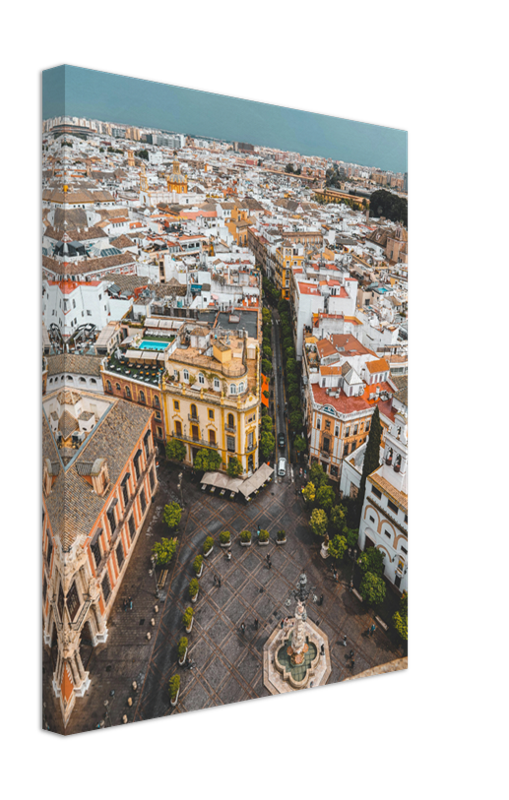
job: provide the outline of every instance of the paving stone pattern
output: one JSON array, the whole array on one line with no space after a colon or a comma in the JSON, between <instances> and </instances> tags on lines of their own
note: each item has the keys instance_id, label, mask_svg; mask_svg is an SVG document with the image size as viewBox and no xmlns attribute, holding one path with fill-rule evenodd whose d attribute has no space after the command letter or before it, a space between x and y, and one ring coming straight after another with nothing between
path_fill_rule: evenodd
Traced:
<instances>
[{"instance_id":1,"label":"paving stone pattern","mask_svg":"<svg viewBox=\"0 0 509 800\"><path fill-rule=\"evenodd\" d=\"M162 508L174 492L176 473L164 466L159 473L160 485L146 529L142 532L108 625L110 633L106 644L90 652L87 666L93 682L86 697L78 700L67 732L91 730L103 719L103 724L120 724L124 712L130 722L199 709L270 695L262 683L262 647L282 617L293 614L295 602L291 594L303 569L315 591L307 605L309 617L329 636L332 668L329 684L353 676L346 654L352 648L356 657L353 675L402 656L402 650L379 629L371 638L363 635L373 618L349 590L346 582L334 582L329 563L320 558L320 544L309 528L303 503L291 482L271 484L248 505L239 500L230 501L204 492L185 475L184 496L187 505L180 526L178 551L168 575L158 614L154 614L154 583L148 574L151 545L168 532L161 520ZM196 663L192 671L178 666L177 643L186 634L181 618L189 604L188 585L194 574L192 564L208 534L215 538L214 551L204 563L193 627L190 634L188 655ZM179 701L175 709L169 704L168 681L177 671L181 678ZM59 729L59 712L46 691L46 715L52 730ZM226 550L219 548L219 533L226 529L232 534L232 560L227 561ZM256 536L257 525L270 531L270 546L259 547ZM244 528L253 531L253 546L241 548L238 535ZM287 543L279 547L275 543L277 529L287 530ZM133 597L133 612L122 610L122 598ZM133 679L141 686L135 694L130 688ZM105 717L104 700L109 698L109 716ZM221 579L221 587L214 586L214 575ZM127 706L127 696L133 696L133 707ZM347 637L347 648L341 646L344 633ZM146 641L147 630L152 631L152 640ZM149 625L155 615L155 628ZM323 604L316 602L323 593ZM267 554L273 564L269 570ZM46 655L45 668L50 669Z\"/></svg>"}]
</instances>

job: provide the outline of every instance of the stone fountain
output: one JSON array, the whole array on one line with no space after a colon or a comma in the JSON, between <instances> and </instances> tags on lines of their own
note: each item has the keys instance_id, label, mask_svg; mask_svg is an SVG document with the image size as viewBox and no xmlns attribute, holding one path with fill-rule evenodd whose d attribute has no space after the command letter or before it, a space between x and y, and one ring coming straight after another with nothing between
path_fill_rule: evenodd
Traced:
<instances>
[{"instance_id":1,"label":"stone fountain","mask_svg":"<svg viewBox=\"0 0 509 800\"><path fill-rule=\"evenodd\" d=\"M278 625L266 642L263 653L263 669L264 685L272 694L276 694L325 684L330 676L331 668L328 638L307 616L306 603L311 591L307 585L307 576L302 572L297 588L293 593L296 603L294 618L288 618Z\"/></svg>"}]
</instances>

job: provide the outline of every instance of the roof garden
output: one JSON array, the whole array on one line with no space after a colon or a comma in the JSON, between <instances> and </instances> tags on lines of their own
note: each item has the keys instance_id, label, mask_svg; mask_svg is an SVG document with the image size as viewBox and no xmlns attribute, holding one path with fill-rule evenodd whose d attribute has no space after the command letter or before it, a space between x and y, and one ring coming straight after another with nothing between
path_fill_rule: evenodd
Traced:
<instances>
[{"instance_id":1,"label":"roof garden","mask_svg":"<svg viewBox=\"0 0 509 800\"><path fill-rule=\"evenodd\" d=\"M119 358L113 355L108 357L104 370L111 374L143 382L153 386L158 386L160 383L160 379L164 371L164 364L157 361L158 352L153 351L153 359L141 358L141 356L145 356L149 351L140 351L140 361L123 355Z\"/></svg>"}]
</instances>

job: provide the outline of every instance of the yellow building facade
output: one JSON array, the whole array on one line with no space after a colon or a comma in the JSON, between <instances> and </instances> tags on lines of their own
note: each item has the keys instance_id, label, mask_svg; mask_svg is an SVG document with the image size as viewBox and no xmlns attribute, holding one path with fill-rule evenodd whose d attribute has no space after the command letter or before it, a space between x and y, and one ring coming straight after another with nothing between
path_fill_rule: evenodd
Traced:
<instances>
[{"instance_id":1,"label":"yellow building facade","mask_svg":"<svg viewBox=\"0 0 509 800\"><path fill-rule=\"evenodd\" d=\"M236 335L213 339L211 355L209 347L201 347L199 341L201 337L199 329L194 332L196 341L187 348L176 348L168 358L163 385L164 406L167 440L178 439L185 445L186 451L184 462L192 465L198 451L203 448L212 449L221 455L221 470L226 471L231 458L237 458L245 474L258 468L258 430L260 419L260 354L257 340Z\"/></svg>"}]
</instances>

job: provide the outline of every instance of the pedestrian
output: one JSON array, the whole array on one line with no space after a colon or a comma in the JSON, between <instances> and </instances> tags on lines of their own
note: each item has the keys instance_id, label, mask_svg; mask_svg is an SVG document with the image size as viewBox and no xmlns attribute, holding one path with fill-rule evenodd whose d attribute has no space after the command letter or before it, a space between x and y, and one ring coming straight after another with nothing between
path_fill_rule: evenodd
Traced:
<instances>
[{"instance_id":1,"label":"pedestrian","mask_svg":"<svg viewBox=\"0 0 509 800\"><path fill-rule=\"evenodd\" d=\"M126 611L127 609L127 600L125 597L123 600L123 611Z\"/></svg>"},{"instance_id":2,"label":"pedestrian","mask_svg":"<svg viewBox=\"0 0 509 800\"><path fill-rule=\"evenodd\" d=\"M260 527L258 524L257 531L257 537L259 537L260 533Z\"/></svg>"},{"instance_id":3,"label":"pedestrian","mask_svg":"<svg viewBox=\"0 0 509 800\"><path fill-rule=\"evenodd\" d=\"M241 630L242 634L245 634L245 624L246 623L242 622L240 628L241 626Z\"/></svg>"},{"instance_id":4,"label":"pedestrian","mask_svg":"<svg viewBox=\"0 0 509 800\"><path fill-rule=\"evenodd\" d=\"M130 596L128 600L129 606L129 610L133 611L133 602L131 597Z\"/></svg>"},{"instance_id":5,"label":"pedestrian","mask_svg":"<svg viewBox=\"0 0 509 800\"><path fill-rule=\"evenodd\" d=\"M284 617L281 621L280 626L283 631L285 625L285 621L286 621Z\"/></svg>"},{"instance_id":6,"label":"pedestrian","mask_svg":"<svg viewBox=\"0 0 509 800\"><path fill-rule=\"evenodd\" d=\"M221 586L221 579L218 575L217 582L217 587L220 588Z\"/></svg>"},{"instance_id":7,"label":"pedestrian","mask_svg":"<svg viewBox=\"0 0 509 800\"><path fill-rule=\"evenodd\" d=\"M338 574L337 569L334 569L333 576L334 579L337 583L338 578Z\"/></svg>"},{"instance_id":8,"label":"pedestrian","mask_svg":"<svg viewBox=\"0 0 509 800\"><path fill-rule=\"evenodd\" d=\"M217 585L217 577L218 576L214 575L213 582L216 587Z\"/></svg>"},{"instance_id":9,"label":"pedestrian","mask_svg":"<svg viewBox=\"0 0 509 800\"><path fill-rule=\"evenodd\" d=\"M342 643L342 645L346 647L347 643L347 637L348 636L344 635Z\"/></svg>"},{"instance_id":10,"label":"pedestrian","mask_svg":"<svg viewBox=\"0 0 509 800\"><path fill-rule=\"evenodd\" d=\"M355 652L351 649L348 655L348 658L353 659L354 653Z\"/></svg>"},{"instance_id":11,"label":"pedestrian","mask_svg":"<svg viewBox=\"0 0 509 800\"><path fill-rule=\"evenodd\" d=\"M255 618L254 623L254 627L257 631L258 629L259 625L259 621L258 618Z\"/></svg>"},{"instance_id":12,"label":"pedestrian","mask_svg":"<svg viewBox=\"0 0 509 800\"><path fill-rule=\"evenodd\" d=\"M271 560L270 555L267 555L266 558L267 564L269 569L271 569Z\"/></svg>"},{"instance_id":13,"label":"pedestrian","mask_svg":"<svg viewBox=\"0 0 509 800\"><path fill-rule=\"evenodd\" d=\"M376 625L373 623L370 628L369 631L370 635L373 635L376 630Z\"/></svg>"},{"instance_id":14,"label":"pedestrian","mask_svg":"<svg viewBox=\"0 0 509 800\"><path fill-rule=\"evenodd\" d=\"M323 593L320 597L318 605L322 606L324 598L324 597Z\"/></svg>"},{"instance_id":15,"label":"pedestrian","mask_svg":"<svg viewBox=\"0 0 509 800\"><path fill-rule=\"evenodd\" d=\"M324 643L322 643L320 653L322 657L323 655L324 657L325 653Z\"/></svg>"},{"instance_id":16,"label":"pedestrian","mask_svg":"<svg viewBox=\"0 0 509 800\"><path fill-rule=\"evenodd\" d=\"M227 560L230 561L232 556L231 551L232 550L229 550L226 555Z\"/></svg>"}]
</instances>

